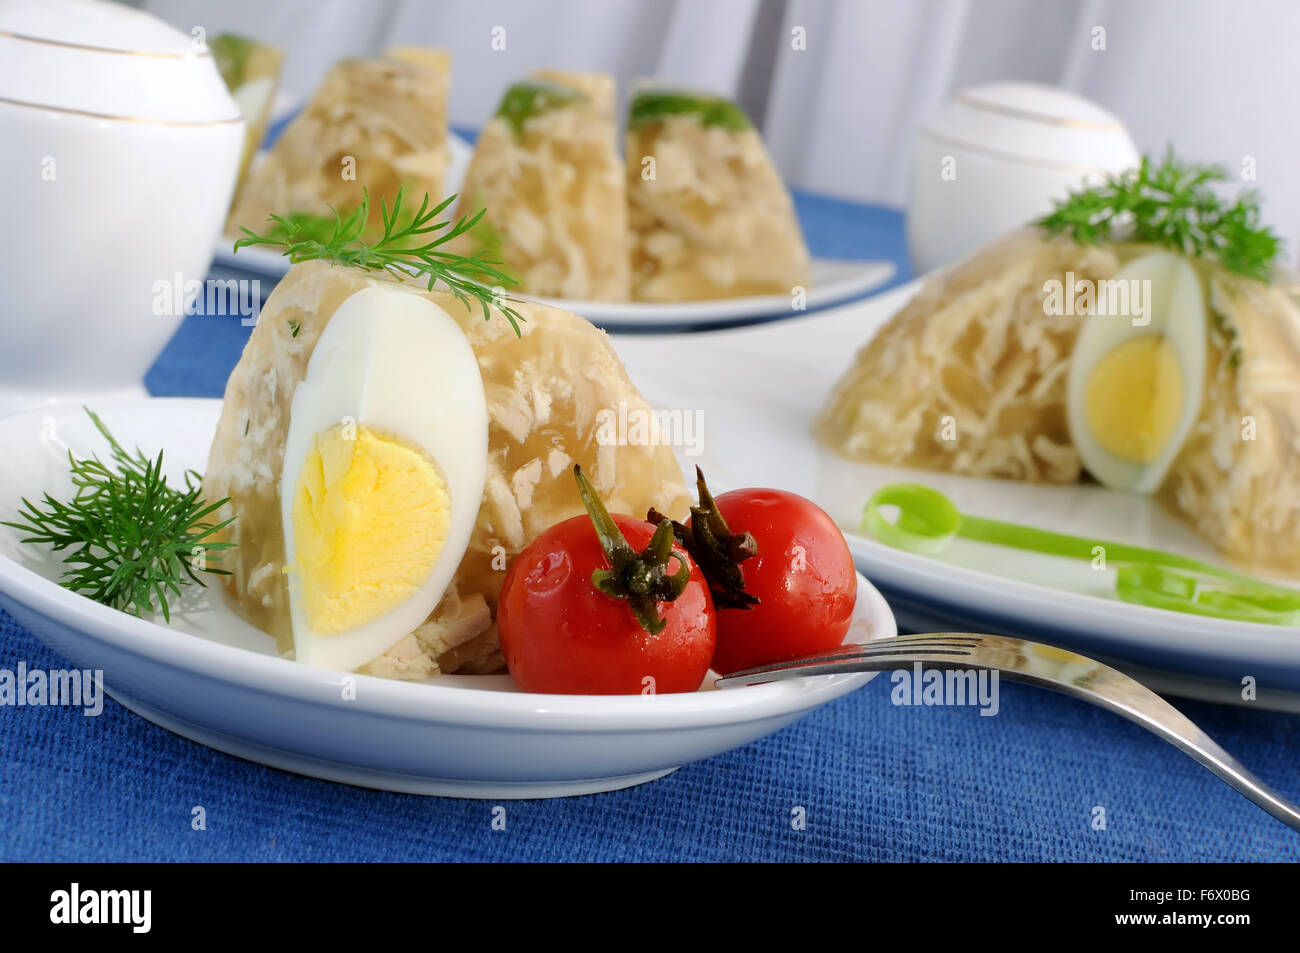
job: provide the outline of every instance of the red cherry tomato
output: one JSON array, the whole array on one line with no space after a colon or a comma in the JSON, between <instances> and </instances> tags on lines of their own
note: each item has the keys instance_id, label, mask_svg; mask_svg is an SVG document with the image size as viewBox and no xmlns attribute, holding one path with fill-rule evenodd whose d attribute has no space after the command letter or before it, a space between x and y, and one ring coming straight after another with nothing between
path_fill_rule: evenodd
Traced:
<instances>
[{"instance_id":1,"label":"red cherry tomato","mask_svg":"<svg viewBox=\"0 0 1300 953\"><path fill-rule=\"evenodd\" d=\"M706 581L689 556L676 544L672 549L690 565L690 577L685 590L674 601L658 603L658 612L667 625L656 635L643 629L627 603L598 591L590 581L594 570L611 568L588 515L580 515L555 525L534 540L514 561L504 581L497 613L500 640L509 671L520 688L527 692L589 694L627 694L693 692L699 688L710 666L716 640L715 617ZM612 517L634 550L641 551L649 542L656 527L646 522L623 516Z\"/></svg>"},{"instance_id":2,"label":"red cherry tomato","mask_svg":"<svg viewBox=\"0 0 1300 953\"><path fill-rule=\"evenodd\" d=\"M733 533L750 532L757 542L757 554L739 564L747 591L761 602L749 609L720 609L717 613L717 644L713 668L723 674L808 653L830 649L842 643L850 625L857 594L856 570L845 539L830 517L812 502L795 494L771 489L740 489L715 497L719 512Z\"/></svg>"}]
</instances>

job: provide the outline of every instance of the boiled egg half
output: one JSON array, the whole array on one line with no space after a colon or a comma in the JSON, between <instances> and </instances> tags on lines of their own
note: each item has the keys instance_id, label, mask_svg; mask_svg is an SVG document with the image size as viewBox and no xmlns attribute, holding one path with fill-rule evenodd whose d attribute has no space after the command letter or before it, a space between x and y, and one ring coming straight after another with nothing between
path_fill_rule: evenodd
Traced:
<instances>
[{"instance_id":1,"label":"boiled egg half","mask_svg":"<svg viewBox=\"0 0 1300 953\"><path fill-rule=\"evenodd\" d=\"M1135 259L1107 280L1098 282L1094 303L1076 339L1068 371L1067 404L1070 435L1085 468L1103 485L1149 494L1159 487L1199 416L1204 390L1207 333L1204 301L1198 275L1182 256L1160 251Z\"/></svg>"},{"instance_id":2,"label":"boiled egg half","mask_svg":"<svg viewBox=\"0 0 1300 953\"><path fill-rule=\"evenodd\" d=\"M468 546L482 498L486 474L488 417L476 355L455 320L426 297L377 285L353 294L338 307L319 339L292 399L280 493L295 657L299 662L349 672L383 654L426 619L442 598Z\"/></svg>"}]
</instances>

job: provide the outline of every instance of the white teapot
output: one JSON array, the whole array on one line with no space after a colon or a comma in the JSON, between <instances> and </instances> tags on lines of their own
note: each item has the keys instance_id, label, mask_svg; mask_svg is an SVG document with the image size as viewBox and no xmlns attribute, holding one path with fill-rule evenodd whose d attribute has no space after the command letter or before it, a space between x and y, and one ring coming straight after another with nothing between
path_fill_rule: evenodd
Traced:
<instances>
[{"instance_id":1,"label":"white teapot","mask_svg":"<svg viewBox=\"0 0 1300 953\"><path fill-rule=\"evenodd\" d=\"M189 36L138 10L101 0L0 0L0 295L0 413L109 393L143 393L142 376L183 319L176 307L159 307L160 293L179 281L190 285L204 278L232 196L244 132L239 110L227 92L200 30Z\"/></svg>"}]
</instances>

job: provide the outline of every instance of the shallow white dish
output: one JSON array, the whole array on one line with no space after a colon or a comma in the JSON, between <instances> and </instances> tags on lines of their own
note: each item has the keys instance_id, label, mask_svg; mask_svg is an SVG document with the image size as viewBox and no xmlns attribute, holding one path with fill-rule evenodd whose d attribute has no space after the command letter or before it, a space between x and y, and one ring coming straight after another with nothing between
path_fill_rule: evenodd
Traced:
<instances>
[{"instance_id":1,"label":"shallow white dish","mask_svg":"<svg viewBox=\"0 0 1300 953\"><path fill-rule=\"evenodd\" d=\"M845 531L859 569L886 594L904 630L985 631L1047 641L1119 663L1164 690L1240 703L1242 679L1251 675L1257 681L1260 704L1300 710L1300 629L1205 618L1123 603L1112 596L1113 576L1071 561L957 540L941 557L914 555L881 544L857 532L863 506L874 490L893 481L922 482L942 490L965 512L1087 536L1182 552L1212 562L1220 562L1207 544L1150 499L1093 486L1034 486L1012 481L982 480L845 461L821 445L811 434L811 423L858 350L919 287L915 282L875 298L820 314L764 326L700 334L618 337L615 343L631 375L652 405L701 413L698 462L716 486L780 486L820 503Z\"/></svg>"},{"instance_id":2,"label":"shallow white dish","mask_svg":"<svg viewBox=\"0 0 1300 953\"><path fill-rule=\"evenodd\" d=\"M765 295L694 302L659 304L639 302L597 302L537 297L533 299L579 314L606 330L683 330L700 327L721 327L795 315L789 295ZM888 282L897 270L891 262L813 259L811 263L812 284L807 291L804 310L819 310L863 296ZM266 248L251 247L232 253L233 240L223 239L215 252L214 265L249 272L276 281L288 271L290 264L286 257Z\"/></svg>"},{"instance_id":3,"label":"shallow white dish","mask_svg":"<svg viewBox=\"0 0 1300 953\"><path fill-rule=\"evenodd\" d=\"M688 694L619 697L540 695L517 692L508 676L450 676L428 683L406 683L317 669L278 658L271 638L239 619L221 595L221 586L196 589L166 626L110 609L57 586L58 562L41 548L19 544L19 532L0 526L0 606L78 668L102 669L107 692L134 712L172 731L231 754L297 773L369 787L413 793L497 799L570 795L617 789L657 778L688 762L709 757L761 738L822 704L864 685L871 675L830 676L719 691L710 688ZM105 446L79 405L0 419L0 519L12 519L18 498L68 491L66 452L104 452ZM204 465L221 402L195 399L97 401L93 406L123 444L153 454L164 447L169 477ZM858 641L897 634L889 608L869 582L860 578L855 623L847 638ZM354 679L355 698L343 700L346 678Z\"/></svg>"},{"instance_id":4,"label":"shallow white dish","mask_svg":"<svg viewBox=\"0 0 1300 953\"><path fill-rule=\"evenodd\" d=\"M799 313L792 310L791 295L762 295L758 296L663 304L640 302L595 302L546 298L535 299L580 315L608 330L682 330L701 327L717 327L790 317ZM859 261L813 258L810 267L810 282L802 310L815 311L853 300L887 283L895 273L895 265L886 261Z\"/></svg>"},{"instance_id":5,"label":"shallow white dish","mask_svg":"<svg viewBox=\"0 0 1300 953\"><path fill-rule=\"evenodd\" d=\"M694 302L659 304L639 302L597 302L547 298L533 299L579 314L607 330L684 330L697 327L720 327L788 316L794 313L790 295L765 295ZM858 298L887 283L897 270L891 262L813 259L811 263L812 283L807 292L803 310L819 310ZM215 249L213 265L254 274L275 282L291 268L288 258L269 248L249 247L233 252L233 239L223 236ZM452 142L470 148L453 135ZM453 158L453 174L457 166Z\"/></svg>"}]
</instances>

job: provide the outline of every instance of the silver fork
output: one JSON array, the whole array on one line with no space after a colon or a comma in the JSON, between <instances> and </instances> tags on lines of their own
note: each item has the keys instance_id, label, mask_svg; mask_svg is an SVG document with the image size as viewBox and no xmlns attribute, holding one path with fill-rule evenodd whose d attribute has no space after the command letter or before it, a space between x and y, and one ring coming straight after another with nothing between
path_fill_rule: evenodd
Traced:
<instances>
[{"instance_id":1,"label":"silver fork","mask_svg":"<svg viewBox=\"0 0 1300 953\"><path fill-rule=\"evenodd\" d=\"M1089 658L1043 644L1013 638L967 633L939 633L895 637L859 644L847 644L833 650L739 671L716 681L718 688L746 685L807 676L891 670L917 662L936 669L992 669L1011 680L1033 684L1084 699L1116 713L1144 727L1189 755L1268 813L1293 829L1300 830L1300 811L1245 768L1176 708L1129 676Z\"/></svg>"}]
</instances>

